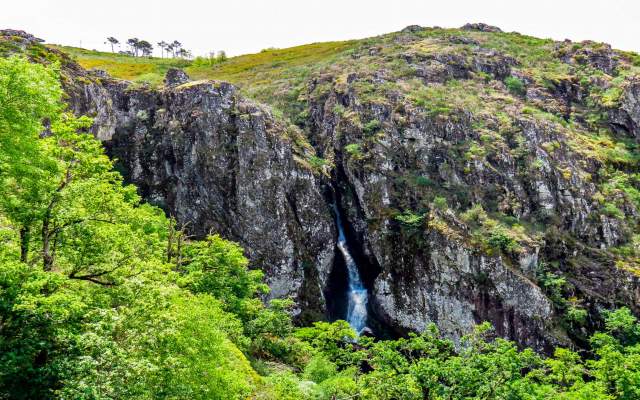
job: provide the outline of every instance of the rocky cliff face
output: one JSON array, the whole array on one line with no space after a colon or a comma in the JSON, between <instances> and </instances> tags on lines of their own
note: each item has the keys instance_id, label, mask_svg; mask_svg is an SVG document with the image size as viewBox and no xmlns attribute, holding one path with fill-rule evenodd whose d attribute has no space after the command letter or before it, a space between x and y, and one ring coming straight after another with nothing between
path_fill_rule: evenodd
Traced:
<instances>
[{"instance_id":1,"label":"rocky cliff face","mask_svg":"<svg viewBox=\"0 0 640 400\"><path fill-rule=\"evenodd\" d=\"M634 55L617 52L602 44L540 41L481 24L470 24L459 30L424 29L415 25L397 33L363 41L330 65L314 67L298 86L296 99L282 91L273 92L273 104L296 103L279 118L268 107L246 99L234 85L215 81L189 82L184 74L171 70L163 88L136 87L96 72L86 72L64 57L64 81L72 110L95 117L94 132L118 163L128 181L137 184L146 199L161 206L195 236L215 231L242 244L255 267L264 269L274 297L294 296L301 320L322 318L337 289L340 265L335 249L336 227L329 207L334 198L342 213L348 241L370 295L371 324L401 334L435 323L446 335L458 339L479 322L491 321L499 335L542 350L556 344L580 344L587 333L598 327L601 310L624 304L640 312L639 188L640 92Z\"/></svg>"},{"instance_id":2,"label":"rocky cliff face","mask_svg":"<svg viewBox=\"0 0 640 400\"><path fill-rule=\"evenodd\" d=\"M215 82L196 82L156 91L131 91L118 95L118 124L106 145L110 154L119 160L127 180L138 185L143 195L169 212L193 235L203 236L210 232L216 232L240 242L255 266L264 269L274 297L294 296L300 299L300 310L319 312L323 309L322 291L333 262L335 230L329 210L322 196L320 183L303 161L304 153L295 148L299 133L294 128L274 118L268 110L242 98L232 85Z\"/></svg>"},{"instance_id":3,"label":"rocky cliff face","mask_svg":"<svg viewBox=\"0 0 640 400\"><path fill-rule=\"evenodd\" d=\"M358 90L364 85L397 83L387 69L352 75L341 81L341 76L323 75L326 84L318 94L315 85L310 85L310 131L320 155L336 163L335 184L340 193L354 236L375 276L370 276L374 312L387 324L401 331L420 330L433 321L448 335L458 339L480 321L491 321L499 334L537 348L570 342L559 323L558 306L540 282L556 264L560 269L585 262L585 249L607 248L625 243L635 222L624 223L619 218L598 213L601 206L595 198L599 187L590 179L604 167L597 159L585 160L570 148L568 133L549 121L528 118L514 111L506 131L496 135L502 128L493 115L475 116L462 110L434 116L411 102L402 92L384 93L384 101ZM581 295L582 307L597 309L611 303L638 304L638 278L633 274L616 269L602 251L603 259L583 267L604 283L583 278L584 269L560 290ZM500 54L481 53L483 58L459 65L421 60L410 54L419 78L428 85L455 76L470 80L475 72L490 71L494 80L509 76L512 60ZM564 246L569 237L586 247L569 247L558 254L555 246ZM630 203L624 203L630 218L637 218L637 209ZM455 213L455 209L472 210L474 205L482 205L478 212ZM486 148L473 145L485 140ZM499 243L513 240L513 246Z\"/></svg>"},{"instance_id":4,"label":"rocky cliff face","mask_svg":"<svg viewBox=\"0 0 640 400\"><path fill-rule=\"evenodd\" d=\"M626 78L616 105L594 105L593 97L603 88L611 89L606 80L593 82L570 75L541 86L514 56L482 46L477 38L460 34L424 40L415 30L391 37L383 49L393 54L385 57L407 61L400 69L387 63L363 70L355 65L371 63L372 48L355 56L348 74L327 69L309 87L311 135L321 156L335 162L339 187L358 242L379 273L371 283L374 310L388 325L417 331L433 321L447 334L457 338L478 321L491 320L498 333L540 349L553 342L579 341L583 331L597 322L591 317L578 322L566 316L579 308L594 317L600 309L616 304L630 304L637 312L640 296L638 274L624 268L617 249L625 244L638 249L634 236L638 226L638 202L633 200L635 189L620 186L610 191L616 176L635 176L638 167L637 138L637 78ZM577 53L570 54L567 43L554 45L560 59L622 79L618 55L607 46L582 45ZM612 138L628 145L608 143L606 147L628 146L630 158L613 160L585 142L593 139L592 132L610 129L618 134ZM618 119L601 120L594 126L588 122L590 112L615 114ZM548 111L552 116L531 110L532 104ZM458 43L473 45L461 51ZM616 212L608 201L618 205Z\"/></svg>"},{"instance_id":5,"label":"rocky cliff face","mask_svg":"<svg viewBox=\"0 0 640 400\"><path fill-rule=\"evenodd\" d=\"M333 265L335 229L330 211L323 197L321 183L305 160L308 149L296 128L273 117L268 109L244 99L232 85L220 82L186 82L184 76L179 82L168 78L168 86L160 90L132 88L121 82L104 80L97 87L93 82L68 89L75 112L96 114L95 135L104 141L108 153L117 160L126 180L136 184L145 198L166 210L190 234L201 237L212 232L237 241L245 248L254 267L263 269L273 297L293 297L298 300L296 313L303 318L318 318L324 310L324 299L322 293ZM171 70L167 76L177 74Z\"/></svg>"}]
</instances>

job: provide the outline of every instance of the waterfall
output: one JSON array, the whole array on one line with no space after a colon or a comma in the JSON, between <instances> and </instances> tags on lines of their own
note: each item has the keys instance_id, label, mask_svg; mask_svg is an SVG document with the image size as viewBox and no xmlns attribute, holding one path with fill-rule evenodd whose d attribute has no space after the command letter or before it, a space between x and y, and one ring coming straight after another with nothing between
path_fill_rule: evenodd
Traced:
<instances>
[{"instance_id":1,"label":"waterfall","mask_svg":"<svg viewBox=\"0 0 640 400\"><path fill-rule=\"evenodd\" d=\"M367 316L367 309L368 293L362 281L356 264L349 251L341 220L340 212L334 201L333 206L336 218L336 223L338 230L338 239L337 246L343 256L348 272L348 289L347 320L358 336L366 326Z\"/></svg>"}]
</instances>

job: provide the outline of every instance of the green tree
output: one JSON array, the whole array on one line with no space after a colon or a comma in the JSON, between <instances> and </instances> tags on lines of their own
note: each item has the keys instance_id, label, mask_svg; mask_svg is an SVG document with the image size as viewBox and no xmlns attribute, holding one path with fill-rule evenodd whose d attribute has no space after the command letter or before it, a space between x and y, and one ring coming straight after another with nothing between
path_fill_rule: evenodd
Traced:
<instances>
[{"instance_id":1,"label":"green tree","mask_svg":"<svg viewBox=\"0 0 640 400\"><path fill-rule=\"evenodd\" d=\"M114 37L108 37L107 40L110 44L111 45L112 53L114 53L114 46L119 44L120 43L119 40Z\"/></svg>"},{"instance_id":2,"label":"green tree","mask_svg":"<svg viewBox=\"0 0 640 400\"><path fill-rule=\"evenodd\" d=\"M0 60L0 209L16 226L20 232L21 260L26 261L28 257L33 225L40 215L44 201L44 195L57 169L57 163L44 155L47 150L44 142L39 140L39 136L45 129L43 122L51 119L58 115L61 108L59 100L62 94L54 70L48 69L41 65L32 64L16 56Z\"/></svg>"},{"instance_id":3,"label":"green tree","mask_svg":"<svg viewBox=\"0 0 640 400\"><path fill-rule=\"evenodd\" d=\"M226 311L258 291L260 275L246 271L246 262L237 246L218 238L188 246L186 269L193 272L191 281L208 290L194 294L178 286L179 274L190 273L168 262L168 221L160 210L141 203L134 187L124 185L98 141L85 132L92 121L63 114L59 99L61 92L56 72L18 58L0 59L0 150L2 189L0 208L0 397L20 399L72 398L76 399L161 398L243 399L255 391L259 379L238 347L248 346L240 319ZM219 283L212 281L211 271L225 272L226 278ZM41 234L30 237L23 234L25 227ZM40 250L29 254L29 245Z\"/></svg>"},{"instance_id":4,"label":"green tree","mask_svg":"<svg viewBox=\"0 0 640 400\"><path fill-rule=\"evenodd\" d=\"M207 293L223 301L226 310L241 315L247 314L248 303L258 294L267 293L268 287L262 283L263 273L259 270L248 270L248 261L244 255L244 250L236 244L226 241L218 235L211 235L206 240L191 242L186 244L180 256L181 262L181 268L186 274L182 283L194 293Z\"/></svg>"}]
</instances>

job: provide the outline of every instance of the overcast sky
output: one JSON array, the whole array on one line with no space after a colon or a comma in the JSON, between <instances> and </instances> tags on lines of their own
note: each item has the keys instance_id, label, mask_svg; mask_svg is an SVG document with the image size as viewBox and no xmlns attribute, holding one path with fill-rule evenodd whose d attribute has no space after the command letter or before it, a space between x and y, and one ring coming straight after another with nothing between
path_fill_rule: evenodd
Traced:
<instances>
[{"instance_id":1,"label":"overcast sky","mask_svg":"<svg viewBox=\"0 0 640 400\"><path fill-rule=\"evenodd\" d=\"M467 22L484 22L498 26L507 31L515 31L541 37L578 40L590 39L607 42L620 49L640 51L640 0L388 0L317 0L312 2L303 0L153 0L3 0L0 5L0 28L24 29L49 42L106 50L105 37L114 36L122 41L134 36L151 42L179 40L196 55L205 54L212 50L224 49L231 55L255 52L268 47L286 47L306 43L367 37L399 30L408 25L458 27Z\"/></svg>"}]
</instances>

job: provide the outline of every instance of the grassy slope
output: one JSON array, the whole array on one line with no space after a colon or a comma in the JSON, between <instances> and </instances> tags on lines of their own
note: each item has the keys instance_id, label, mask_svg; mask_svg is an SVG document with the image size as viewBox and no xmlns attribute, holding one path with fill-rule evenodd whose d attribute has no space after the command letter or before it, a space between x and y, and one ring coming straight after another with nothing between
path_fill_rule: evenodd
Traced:
<instances>
[{"instance_id":1,"label":"grassy slope","mask_svg":"<svg viewBox=\"0 0 640 400\"><path fill-rule=\"evenodd\" d=\"M50 45L50 47L60 50L68 54L74 59L83 67L87 69L92 69L94 68L104 70L114 77L137 82L147 82L154 85L160 85L167 70L172 67L184 68L190 65L190 61L178 59L160 58L134 57L126 55L84 49L75 47Z\"/></svg>"},{"instance_id":2,"label":"grassy slope","mask_svg":"<svg viewBox=\"0 0 640 400\"><path fill-rule=\"evenodd\" d=\"M167 70L172 67L183 68L195 80L211 79L227 81L242 87L260 87L267 86L272 87L280 82L304 79L310 69L329 63L338 55L354 47L357 41L344 41L309 44L285 49L270 49L254 54L250 54L229 58L226 62L212 66L202 65L186 60L164 58L134 57L126 55L95 51L74 47L49 45L67 53L86 69L96 68L104 70L114 77L139 82L147 82L153 85L160 85Z\"/></svg>"},{"instance_id":3,"label":"grassy slope","mask_svg":"<svg viewBox=\"0 0 640 400\"><path fill-rule=\"evenodd\" d=\"M399 32L366 39L337 42L316 43L284 49L268 49L258 53L233 57L222 63L212 66L200 64L187 60L135 57L63 46L50 45L69 54L87 69L96 68L105 70L114 77L133 81L160 85L166 71L171 67L183 68L195 80L211 79L227 81L240 86L248 96L273 105L285 111L303 88L303 84L311 72L332 70L333 74L341 69L343 73L372 71L383 68L391 70L398 78L403 72L398 55L409 53L424 55L443 53L471 54L476 44L452 44L447 40L452 37L465 37L473 39L484 48L497 50L518 60L520 65L514 69L532 78L542 87L573 77L602 76L598 70L572 68L558 59L558 42L512 33L493 33L464 31L457 29L434 29L426 28L416 35L422 39L406 43L398 42ZM618 52L628 60L621 70L621 76L640 72L640 58L637 54ZM376 49L376 55L367 54L370 49ZM348 56L358 54L356 61ZM570 46L583 46L577 43Z\"/></svg>"}]
</instances>

